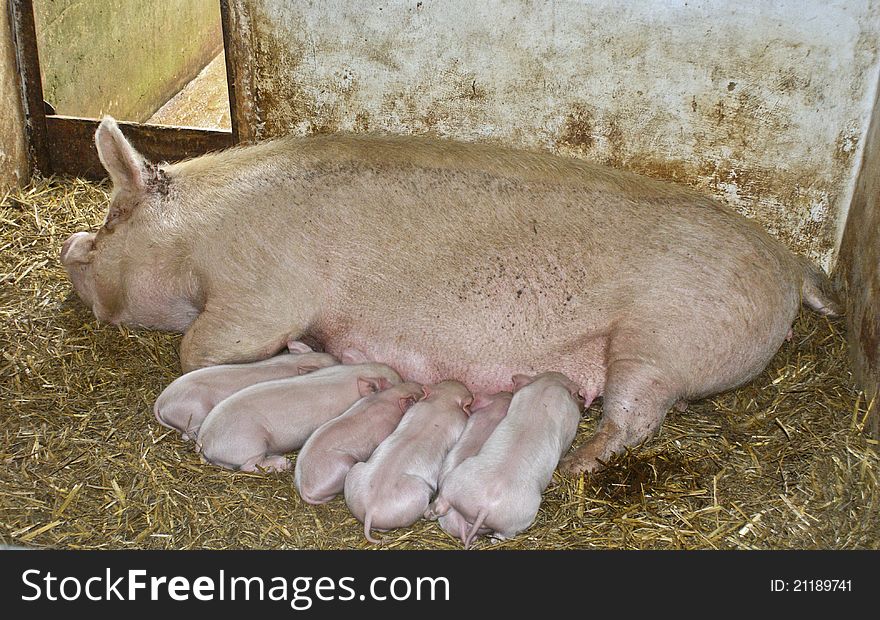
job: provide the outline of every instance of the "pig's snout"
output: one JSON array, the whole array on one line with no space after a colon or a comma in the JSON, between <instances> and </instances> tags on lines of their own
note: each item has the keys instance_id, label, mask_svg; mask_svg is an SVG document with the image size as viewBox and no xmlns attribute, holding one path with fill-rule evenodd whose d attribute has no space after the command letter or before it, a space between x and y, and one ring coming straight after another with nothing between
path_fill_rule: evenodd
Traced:
<instances>
[{"instance_id":1,"label":"pig's snout","mask_svg":"<svg viewBox=\"0 0 880 620\"><path fill-rule=\"evenodd\" d=\"M90 254L94 245L95 233L79 232L70 236L64 243L61 250L60 259L67 273L74 290L80 298L87 306L91 307L97 318L102 319L95 307L94 283L90 271Z\"/></svg>"},{"instance_id":2,"label":"pig's snout","mask_svg":"<svg viewBox=\"0 0 880 620\"><path fill-rule=\"evenodd\" d=\"M70 236L63 244L60 255L61 264L67 265L78 262L87 262L87 253L91 250L94 237L94 233L82 232L77 232Z\"/></svg>"}]
</instances>

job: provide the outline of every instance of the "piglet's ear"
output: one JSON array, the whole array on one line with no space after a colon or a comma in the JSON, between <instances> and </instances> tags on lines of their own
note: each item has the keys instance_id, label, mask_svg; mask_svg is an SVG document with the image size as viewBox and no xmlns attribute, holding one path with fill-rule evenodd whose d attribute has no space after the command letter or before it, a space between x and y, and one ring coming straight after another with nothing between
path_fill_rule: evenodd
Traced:
<instances>
[{"instance_id":1,"label":"piglet's ear","mask_svg":"<svg viewBox=\"0 0 880 620\"><path fill-rule=\"evenodd\" d=\"M361 397L364 397L374 393L378 392L378 384L375 379L371 379L359 377L357 381L358 383L358 390Z\"/></svg>"},{"instance_id":2,"label":"piglet's ear","mask_svg":"<svg viewBox=\"0 0 880 620\"><path fill-rule=\"evenodd\" d=\"M485 393L478 393L474 395L473 401L471 405L471 410L478 410L487 406L492 403L492 399L490 395Z\"/></svg>"},{"instance_id":3,"label":"piglet's ear","mask_svg":"<svg viewBox=\"0 0 880 620\"><path fill-rule=\"evenodd\" d=\"M303 354L313 352L313 349L307 344L297 340L290 340L287 344L288 352L296 354Z\"/></svg>"},{"instance_id":4,"label":"piglet's ear","mask_svg":"<svg viewBox=\"0 0 880 620\"><path fill-rule=\"evenodd\" d=\"M381 391L381 380L376 378L370 378L358 377L358 389L361 397L365 397L371 394Z\"/></svg>"},{"instance_id":5,"label":"piglet's ear","mask_svg":"<svg viewBox=\"0 0 880 620\"><path fill-rule=\"evenodd\" d=\"M408 397L403 397L398 400L401 413L405 413L416 401L416 396L406 396Z\"/></svg>"},{"instance_id":6,"label":"piglet's ear","mask_svg":"<svg viewBox=\"0 0 880 620\"><path fill-rule=\"evenodd\" d=\"M146 188L150 174L149 168L146 161L133 147L124 136L113 118L106 115L101 122L95 134L95 141L100 161L109 174L116 190L136 193L142 191Z\"/></svg>"},{"instance_id":7,"label":"piglet's ear","mask_svg":"<svg viewBox=\"0 0 880 620\"><path fill-rule=\"evenodd\" d=\"M467 415L470 416L472 412L471 409L474 399L471 395L461 402L462 408Z\"/></svg>"},{"instance_id":8,"label":"piglet's ear","mask_svg":"<svg viewBox=\"0 0 880 620\"><path fill-rule=\"evenodd\" d=\"M514 391L517 391L528 385L533 382L533 377L523 374L517 374L512 376L512 380L514 387Z\"/></svg>"},{"instance_id":9,"label":"piglet's ear","mask_svg":"<svg viewBox=\"0 0 880 620\"><path fill-rule=\"evenodd\" d=\"M315 365L309 365L305 366L298 366L297 371L299 376L311 373L319 369L319 367Z\"/></svg>"}]
</instances>

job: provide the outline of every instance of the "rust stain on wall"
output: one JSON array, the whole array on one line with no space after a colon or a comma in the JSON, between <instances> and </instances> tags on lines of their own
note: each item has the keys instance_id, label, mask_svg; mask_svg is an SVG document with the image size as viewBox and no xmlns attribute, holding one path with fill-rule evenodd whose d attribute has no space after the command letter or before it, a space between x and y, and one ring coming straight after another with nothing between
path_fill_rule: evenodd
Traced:
<instances>
[{"instance_id":1,"label":"rust stain on wall","mask_svg":"<svg viewBox=\"0 0 880 620\"><path fill-rule=\"evenodd\" d=\"M835 281L844 293L847 301L847 320L849 347L857 379L867 393L869 402L874 402L868 425L875 437L880 437L880 407L877 397L880 392L880 97L874 105L873 119L866 140L864 154L840 249L840 256L835 272Z\"/></svg>"},{"instance_id":2,"label":"rust stain on wall","mask_svg":"<svg viewBox=\"0 0 880 620\"><path fill-rule=\"evenodd\" d=\"M829 171L812 164L764 167L750 161L750 149L766 140L761 131L777 132L786 127L786 119L778 113L765 113L766 106L752 95L741 93L730 100L710 101L695 105L705 127L713 128L700 136L700 145L718 155L685 159L669 156L664 158L656 152L640 150L638 136L632 135L625 116L591 109L579 104L569 112L558 136L558 150L568 155L590 159L645 175L691 186L730 204L746 215L760 221L769 231L796 251L811 256L827 255L834 250L836 221L828 216L832 197L846 181L858 138L848 133L846 151L839 146L835 150L836 165Z\"/></svg>"},{"instance_id":3,"label":"rust stain on wall","mask_svg":"<svg viewBox=\"0 0 880 620\"><path fill-rule=\"evenodd\" d=\"M576 105L574 109L567 115L565 122L559 137L559 142L567 146L578 149L582 149L587 152L595 145L595 138L593 134L593 122L591 113L582 105Z\"/></svg>"}]
</instances>

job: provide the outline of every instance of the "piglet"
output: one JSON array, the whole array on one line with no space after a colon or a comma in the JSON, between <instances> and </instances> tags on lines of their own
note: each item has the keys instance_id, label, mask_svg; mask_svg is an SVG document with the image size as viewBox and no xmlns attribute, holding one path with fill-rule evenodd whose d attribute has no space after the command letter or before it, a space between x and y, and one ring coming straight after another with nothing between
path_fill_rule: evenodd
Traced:
<instances>
[{"instance_id":1,"label":"piglet","mask_svg":"<svg viewBox=\"0 0 880 620\"><path fill-rule=\"evenodd\" d=\"M548 372L531 378L524 375L514 375L515 392L506 416L502 419L476 455L464 461L447 475L429 513L438 516L448 515L453 509L451 529L458 528L466 549L481 530L491 531L496 538L509 538L529 527L537 516L542 493L551 481L553 472L562 456L572 443L577 430L582 402L577 385L560 373ZM462 521L471 524L466 534L461 527Z\"/></svg>"},{"instance_id":2,"label":"piglet","mask_svg":"<svg viewBox=\"0 0 880 620\"><path fill-rule=\"evenodd\" d=\"M399 375L390 367L377 363L332 366L302 376L265 382L246 388L224 400L211 411L202 425L196 446L206 461L231 469L255 471L259 468L276 471L288 469L291 463L282 454L300 448L314 431L327 421L340 415L360 398L388 388L401 382Z\"/></svg>"},{"instance_id":3,"label":"piglet","mask_svg":"<svg viewBox=\"0 0 880 620\"><path fill-rule=\"evenodd\" d=\"M466 459L477 454L499 423L506 415L513 396L512 392L500 392L490 395L476 394L470 408L471 412L463 432L444 460L438 478L438 485L442 486L443 481L450 472Z\"/></svg>"},{"instance_id":4,"label":"piglet","mask_svg":"<svg viewBox=\"0 0 880 620\"><path fill-rule=\"evenodd\" d=\"M316 353L307 345L298 341L288 342L289 355L278 355L262 361L251 363L218 365L201 369L185 374L168 385L155 402L154 415L161 425L181 431L183 440L195 439L206 416L219 402L238 391L255 384L270 380L303 375L316 370L338 364L337 358L325 353Z\"/></svg>"},{"instance_id":5,"label":"piglet","mask_svg":"<svg viewBox=\"0 0 880 620\"><path fill-rule=\"evenodd\" d=\"M304 501L311 504L326 503L343 491L346 475L356 463L366 461L380 444L395 430L406 411L423 396L423 388L419 383L407 382L365 397L355 403L342 415L325 423L308 439L297 457L294 478L295 487Z\"/></svg>"},{"instance_id":6,"label":"piglet","mask_svg":"<svg viewBox=\"0 0 880 620\"><path fill-rule=\"evenodd\" d=\"M442 488L445 478L460 464L466 459L477 454L507 412L513 396L511 392L500 392L492 395L476 394L471 407L471 412L464 431L443 462L438 480L438 487ZM450 508L449 512L439 517L439 523L442 529L454 537L465 538L470 526L454 508ZM437 518L429 508L424 515L427 519ZM485 529L480 533L488 533Z\"/></svg>"},{"instance_id":7,"label":"piglet","mask_svg":"<svg viewBox=\"0 0 880 620\"><path fill-rule=\"evenodd\" d=\"M464 429L473 397L465 386L457 381L445 381L424 389L425 396L407 412L397 429L380 444L368 461L354 465L345 480L344 491L346 503L354 515L364 523L364 533L369 542L380 543L371 534L371 528L386 530L410 525L423 515L436 489L438 476L444 459Z\"/></svg>"}]
</instances>

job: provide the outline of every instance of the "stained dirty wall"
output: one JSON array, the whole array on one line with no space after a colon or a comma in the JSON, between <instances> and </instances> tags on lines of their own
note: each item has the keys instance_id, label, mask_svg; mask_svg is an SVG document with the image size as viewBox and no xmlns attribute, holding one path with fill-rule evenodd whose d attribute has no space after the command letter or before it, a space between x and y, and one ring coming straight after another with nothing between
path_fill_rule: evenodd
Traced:
<instances>
[{"instance_id":1,"label":"stained dirty wall","mask_svg":"<svg viewBox=\"0 0 880 620\"><path fill-rule=\"evenodd\" d=\"M873 401L868 424L874 435L880 437L880 403L876 397L880 391L880 97L875 101L873 117L865 142L865 149L841 246L836 272L836 279L846 294L848 301L847 315L849 348L859 382L865 388L869 402Z\"/></svg>"},{"instance_id":2,"label":"stained dirty wall","mask_svg":"<svg viewBox=\"0 0 880 620\"><path fill-rule=\"evenodd\" d=\"M34 0L33 4L43 82L44 99L52 105L58 114L95 118L107 113L128 121L145 121L199 72L222 48L219 0Z\"/></svg>"},{"instance_id":3,"label":"stained dirty wall","mask_svg":"<svg viewBox=\"0 0 880 620\"><path fill-rule=\"evenodd\" d=\"M774 234L828 268L834 260L869 117L873 85L877 75L880 10L874 0L788 0L770 3L759 0L674 1L633 3L605 0L531 2L514 0L402 0L373 3L338 0L290 3L277 0L232 0L247 55L238 86L246 95L256 138L288 132L381 131L436 134L474 140L493 140L596 160L703 189L763 223Z\"/></svg>"},{"instance_id":4,"label":"stained dirty wall","mask_svg":"<svg viewBox=\"0 0 880 620\"><path fill-rule=\"evenodd\" d=\"M8 188L27 182L27 155L24 130L24 121L21 106L21 97L9 16L4 5L0 9L0 113L0 166L0 194Z\"/></svg>"}]
</instances>

